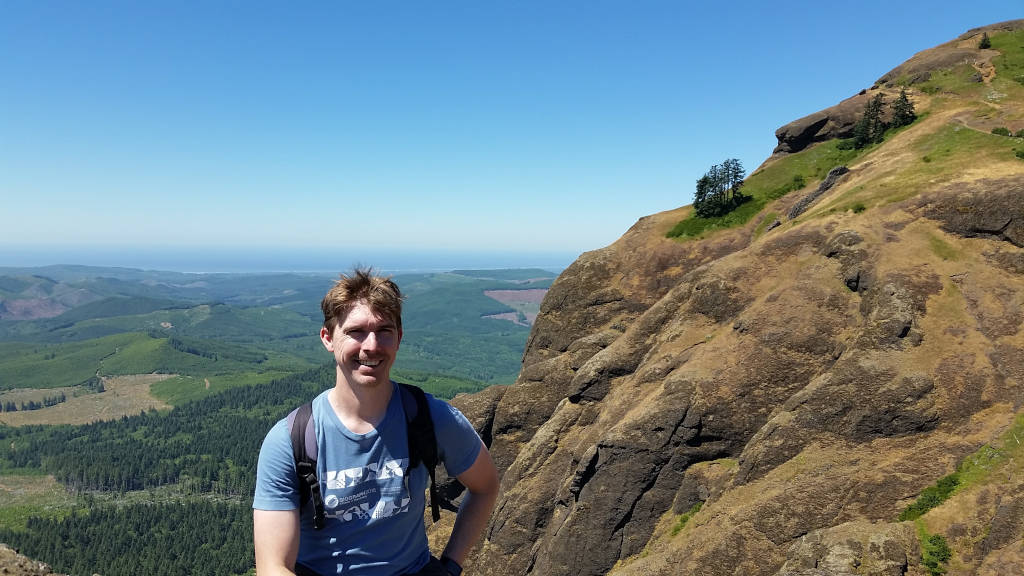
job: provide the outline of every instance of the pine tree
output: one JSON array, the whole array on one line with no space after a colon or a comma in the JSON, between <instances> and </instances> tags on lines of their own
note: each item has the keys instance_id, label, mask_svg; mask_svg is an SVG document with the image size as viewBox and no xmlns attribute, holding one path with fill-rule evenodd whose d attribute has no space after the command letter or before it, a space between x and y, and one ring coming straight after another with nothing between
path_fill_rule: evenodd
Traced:
<instances>
[{"instance_id":1,"label":"pine tree","mask_svg":"<svg viewBox=\"0 0 1024 576\"><path fill-rule=\"evenodd\" d=\"M867 112L867 108L854 126L852 139L854 148L859 149L864 148L870 141L870 119Z\"/></svg>"},{"instance_id":2,"label":"pine tree","mask_svg":"<svg viewBox=\"0 0 1024 576\"><path fill-rule=\"evenodd\" d=\"M884 96L880 93L874 96L865 106L864 112L854 127L853 134L853 141L854 147L858 149L863 148L871 143L881 142L884 136L884 132L888 127L882 119L882 111L884 104Z\"/></svg>"},{"instance_id":3,"label":"pine tree","mask_svg":"<svg viewBox=\"0 0 1024 576\"><path fill-rule=\"evenodd\" d=\"M724 215L732 210L748 198L739 192L746 174L739 159L728 159L720 165L713 165L697 182L694 203L694 209L697 216L707 218Z\"/></svg>"},{"instance_id":4,"label":"pine tree","mask_svg":"<svg viewBox=\"0 0 1024 576\"><path fill-rule=\"evenodd\" d=\"M742 166L741 162L737 159L727 159L722 165L726 181L725 184L731 195L732 199L737 199L742 197L740 191L745 175L745 171Z\"/></svg>"},{"instance_id":5,"label":"pine tree","mask_svg":"<svg viewBox=\"0 0 1024 576\"><path fill-rule=\"evenodd\" d=\"M916 116L913 104L908 97L905 88L902 88L898 98L892 105L892 125L895 127L905 126L910 124L916 120Z\"/></svg>"},{"instance_id":6,"label":"pine tree","mask_svg":"<svg viewBox=\"0 0 1024 576\"><path fill-rule=\"evenodd\" d=\"M884 139L884 133L888 126L882 119L882 112L885 103L883 94L879 93L868 103L872 110L872 120L870 134L872 142L879 143Z\"/></svg>"}]
</instances>

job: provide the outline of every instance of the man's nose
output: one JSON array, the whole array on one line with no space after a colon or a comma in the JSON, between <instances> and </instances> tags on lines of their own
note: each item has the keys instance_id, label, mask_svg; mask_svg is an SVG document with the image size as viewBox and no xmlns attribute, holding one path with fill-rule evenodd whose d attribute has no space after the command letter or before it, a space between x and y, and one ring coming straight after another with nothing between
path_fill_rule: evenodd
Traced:
<instances>
[{"instance_id":1,"label":"man's nose","mask_svg":"<svg viewBox=\"0 0 1024 576\"><path fill-rule=\"evenodd\" d=\"M367 349L376 349L379 343L378 338L376 332L370 331L365 338L362 343L362 348Z\"/></svg>"}]
</instances>

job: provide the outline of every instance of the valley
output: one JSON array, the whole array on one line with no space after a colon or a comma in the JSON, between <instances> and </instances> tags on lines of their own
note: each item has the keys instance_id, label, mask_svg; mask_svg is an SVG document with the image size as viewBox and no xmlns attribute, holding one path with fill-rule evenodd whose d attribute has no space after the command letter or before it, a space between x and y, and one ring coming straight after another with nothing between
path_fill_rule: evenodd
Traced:
<instances>
[{"instance_id":1,"label":"valley","mask_svg":"<svg viewBox=\"0 0 1024 576\"><path fill-rule=\"evenodd\" d=\"M154 566L163 551L158 541L166 536L174 541L163 546L204 548L164 568L164 573L225 574L248 572L251 561L251 498L256 456L263 436L277 418L331 384L333 372L319 338L319 300L333 279L304 275L194 275L121 269L51 267L43 269L0 269L0 301L7 312L0 325L0 540L52 565L55 570L73 573L135 574L138 565L112 559L136 558ZM513 302L528 302L552 283L555 273L533 269L404 275L394 278L407 296L403 313L406 332L392 376L444 398L514 381L529 328L487 317L517 310L485 295L489 291L526 294ZM148 519L126 533L125 517ZM69 543L58 554L53 547L58 540ZM224 535L217 543L206 539L211 532ZM159 518L149 514L153 506L162 506Z\"/></svg>"}]
</instances>

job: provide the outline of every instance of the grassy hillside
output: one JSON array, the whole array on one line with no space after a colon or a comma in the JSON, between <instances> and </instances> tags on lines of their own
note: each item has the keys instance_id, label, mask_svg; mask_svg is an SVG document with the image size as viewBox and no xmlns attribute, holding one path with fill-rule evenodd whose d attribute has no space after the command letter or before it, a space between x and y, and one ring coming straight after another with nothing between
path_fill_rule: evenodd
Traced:
<instances>
[{"instance_id":1,"label":"grassy hillside","mask_svg":"<svg viewBox=\"0 0 1024 576\"><path fill-rule=\"evenodd\" d=\"M849 163L867 150L840 149L840 142L835 140L822 143L762 166L745 180L742 192L751 198L729 214L712 218L702 218L692 214L680 222L668 232L667 236L682 239L701 238L703 234L719 229L733 228L745 224L764 209L767 204L792 192L813 190L832 168Z\"/></svg>"},{"instance_id":2,"label":"grassy hillside","mask_svg":"<svg viewBox=\"0 0 1024 576\"><path fill-rule=\"evenodd\" d=\"M59 342L83 340L125 332L152 331L203 338L215 338L240 343L261 342L305 336L316 330L320 323L294 311L272 307L245 308L219 304L193 305L179 301L160 300L132 297L114 297L75 308L55 318L16 322L0 322L0 340Z\"/></svg>"},{"instance_id":3,"label":"grassy hillside","mask_svg":"<svg viewBox=\"0 0 1024 576\"><path fill-rule=\"evenodd\" d=\"M976 166L990 166L1007 165L1007 169L1024 169L1024 163L1015 157L1014 149L1024 143L1021 139L999 136L954 123L944 123L931 130L912 131L899 139L906 147L899 156L888 154L889 158L885 164L878 163L865 169L857 180L809 211L805 217L815 217L831 212L848 210L858 205L869 208L904 200L920 193L938 181L953 181L971 174ZM925 121L921 124L926 130L934 123ZM993 177L1001 175L993 170L985 174Z\"/></svg>"},{"instance_id":4,"label":"grassy hillside","mask_svg":"<svg viewBox=\"0 0 1024 576\"><path fill-rule=\"evenodd\" d=\"M0 342L0 390L16 388L51 388L80 385L96 375L101 368L103 360L126 348L150 340L146 334L126 333L86 341L63 344L35 344Z\"/></svg>"},{"instance_id":5,"label":"grassy hillside","mask_svg":"<svg viewBox=\"0 0 1024 576\"><path fill-rule=\"evenodd\" d=\"M198 376L232 373L239 374L260 371L295 371L309 366L303 359L270 350L240 346L218 341L130 332L77 342L50 344L0 343L0 389L25 388L51 388L80 385L95 376L160 373Z\"/></svg>"},{"instance_id":6,"label":"grassy hillside","mask_svg":"<svg viewBox=\"0 0 1024 576\"><path fill-rule=\"evenodd\" d=\"M912 84L909 75L897 77L893 84L906 86L917 108L918 118L912 125L887 132L882 143L855 150L834 139L816 144L796 153L770 158L746 179L742 191L752 198L729 214L714 218L700 218L691 212L668 232L666 236L683 240L704 238L716 231L741 227L760 214L764 220L754 234L762 233L765 223L780 216L769 207L773 201L788 195L803 195L812 191L832 166L847 165L853 173L841 187L841 194L835 194L800 217L809 218L838 211L863 210L912 197L936 182L1014 174L1024 170L1024 138L992 134L992 128L1005 128L1013 135L1024 126L1024 30L995 32L991 36L992 48L1001 53L991 59L992 76L985 76L985 63L963 63L947 69L933 70L925 81Z\"/></svg>"}]
</instances>

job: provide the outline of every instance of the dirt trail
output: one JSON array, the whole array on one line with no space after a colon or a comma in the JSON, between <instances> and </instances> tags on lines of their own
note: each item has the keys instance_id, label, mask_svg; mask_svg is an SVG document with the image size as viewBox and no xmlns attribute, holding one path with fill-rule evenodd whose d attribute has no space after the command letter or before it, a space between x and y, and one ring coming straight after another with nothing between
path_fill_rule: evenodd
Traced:
<instances>
[{"instance_id":1,"label":"dirt trail","mask_svg":"<svg viewBox=\"0 0 1024 576\"><path fill-rule=\"evenodd\" d=\"M972 67L979 73L983 83L988 84L996 77L996 72L995 68L991 63L990 58L984 60L973 62Z\"/></svg>"}]
</instances>

